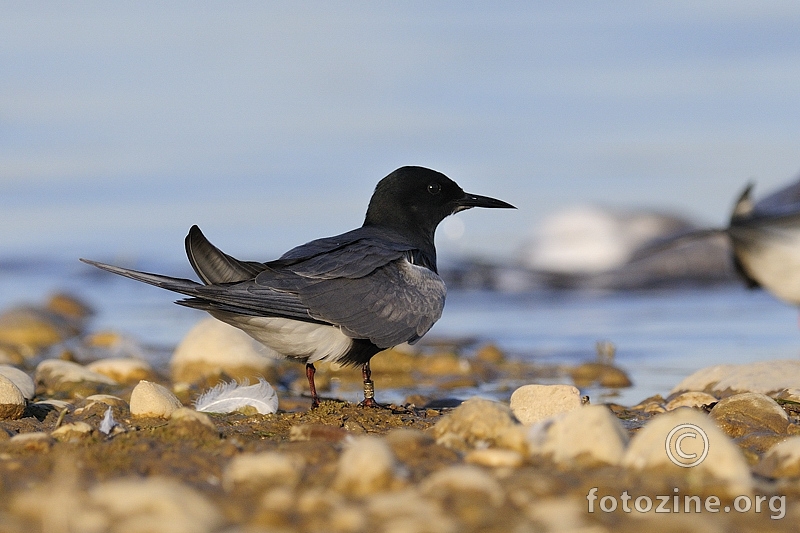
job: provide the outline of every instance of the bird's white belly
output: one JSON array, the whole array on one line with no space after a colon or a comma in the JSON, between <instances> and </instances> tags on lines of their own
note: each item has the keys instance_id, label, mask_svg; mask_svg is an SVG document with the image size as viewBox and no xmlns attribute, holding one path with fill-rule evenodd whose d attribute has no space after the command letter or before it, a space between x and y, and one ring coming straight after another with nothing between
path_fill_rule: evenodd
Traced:
<instances>
[{"instance_id":1,"label":"bird's white belly","mask_svg":"<svg viewBox=\"0 0 800 533\"><path fill-rule=\"evenodd\" d=\"M277 317L256 317L223 312L217 312L211 314L221 320L242 330L259 342L286 357L297 359L310 363L322 360L329 361L336 361L346 354L353 344L353 339L345 335L337 327Z\"/></svg>"},{"instance_id":2,"label":"bird's white belly","mask_svg":"<svg viewBox=\"0 0 800 533\"><path fill-rule=\"evenodd\" d=\"M761 237L761 242L754 246L748 246L737 254L741 263L748 274L776 297L794 305L800 304L800 231L784 231L767 231Z\"/></svg>"}]
</instances>

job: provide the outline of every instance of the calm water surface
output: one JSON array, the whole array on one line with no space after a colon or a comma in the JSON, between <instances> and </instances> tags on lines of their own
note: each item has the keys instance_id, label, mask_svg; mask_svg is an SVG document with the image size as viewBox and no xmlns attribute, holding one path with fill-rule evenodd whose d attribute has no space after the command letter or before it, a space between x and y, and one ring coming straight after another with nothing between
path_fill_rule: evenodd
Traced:
<instances>
[{"instance_id":1,"label":"calm water surface","mask_svg":"<svg viewBox=\"0 0 800 533\"><path fill-rule=\"evenodd\" d=\"M680 289L646 292L595 294L564 292L536 292L517 294L485 292L449 291L445 313L427 337L476 337L485 342L493 342L513 356L546 363L569 364L593 360L597 340L609 340L617 346L616 363L628 372L635 384L613 400L631 405L652 394L668 394L671 388L691 372L708 365L774 359L793 359L800 356L800 333L796 309L776 301L764 292L748 291L735 285L708 289ZM91 329L113 329L130 335L147 345L173 347L204 313L174 305L175 294L119 277L106 275L76 261L54 262L24 260L0 263L0 310L19 303L39 303L53 291L68 291L83 298L97 310ZM135 267L192 278L186 265L139 265ZM604 391L587 390L595 398ZM483 391L458 391L465 396Z\"/></svg>"}]
</instances>

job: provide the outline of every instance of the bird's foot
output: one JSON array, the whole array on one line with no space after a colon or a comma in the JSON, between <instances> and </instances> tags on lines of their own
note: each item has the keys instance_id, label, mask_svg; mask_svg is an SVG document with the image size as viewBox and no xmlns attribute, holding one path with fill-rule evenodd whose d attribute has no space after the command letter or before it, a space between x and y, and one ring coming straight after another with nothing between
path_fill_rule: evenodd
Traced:
<instances>
[{"instance_id":1,"label":"bird's foot","mask_svg":"<svg viewBox=\"0 0 800 533\"><path fill-rule=\"evenodd\" d=\"M373 399L375 398L366 398L358 404L359 407L389 409L387 405L380 404Z\"/></svg>"}]
</instances>

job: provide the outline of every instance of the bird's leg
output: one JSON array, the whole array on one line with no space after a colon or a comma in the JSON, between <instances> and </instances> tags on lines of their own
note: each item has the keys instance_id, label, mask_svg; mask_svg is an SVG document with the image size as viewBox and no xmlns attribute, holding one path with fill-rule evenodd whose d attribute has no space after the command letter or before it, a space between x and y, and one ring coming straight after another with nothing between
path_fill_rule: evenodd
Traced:
<instances>
[{"instance_id":1,"label":"bird's leg","mask_svg":"<svg viewBox=\"0 0 800 533\"><path fill-rule=\"evenodd\" d=\"M374 399L374 384L371 378L371 370L369 361L368 361L362 365L362 371L364 387L364 399L361 405L365 407L381 407Z\"/></svg>"},{"instance_id":2,"label":"bird's leg","mask_svg":"<svg viewBox=\"0 0 800 533\"><path fill-rule=\"evenodd\" d=\"M318 395L316 390L314 377L316 372L316 369L312 363L306 363L306 376L308 380L309 384L310 392L312 399L312 403L311 408L314 409L318 407L320 403Z\"/></svg>"}]
</instances>

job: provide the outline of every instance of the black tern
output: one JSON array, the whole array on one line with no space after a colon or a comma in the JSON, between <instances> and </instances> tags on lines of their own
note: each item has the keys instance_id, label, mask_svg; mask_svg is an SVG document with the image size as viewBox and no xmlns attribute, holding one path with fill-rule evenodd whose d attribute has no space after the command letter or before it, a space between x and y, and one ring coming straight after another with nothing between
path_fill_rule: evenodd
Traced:
<instances>
[{"instance_id":1,"label":"black tern","mask_svg":"<svg viewBox=\"0 0 800 533\"><path fill-rule=\"evenodd\" d=\"M748 184L738 198L733 209L728 226L724 228L710 228L693 231L644 248L635 254L635 258L641 258L686 242L720 234L726 235L731 245L732 263L737 273L749 288L763 288L779 299L793 305L800 305L800 180L783 188L754 203L751 197L754 184Z\"/></svg>"},{"instance_id":2,"label":"black tern","mask_svg":"<svg viewBox=\"0 0 800 533\"><path fill-rule=\"evenodd\" d=\"M359 228L336 236L315 240L292 249L276 260L265 262L241 261L222 252L208 241L196 225L191 228L185 241L188 259L202 282L142 272L82 259L86 263L110 272L189 296L175 303L206 311L216 318L242 330L258 341L282 355L305 363L313 408L319 405L314 379L316 361L327 361L350 365L361 365L364 384L364 406L376 406L370 367L370 359L379 352L402 343L416 343L442 315L447 287L438 275L434 234L439 223L448 216L473 207L496 208L515 208L511 204L493 198L467 193L442 173L422 167L408 166L397 169L378 183L370 200L363 225Z\"/></svg>"}]
</instances>

